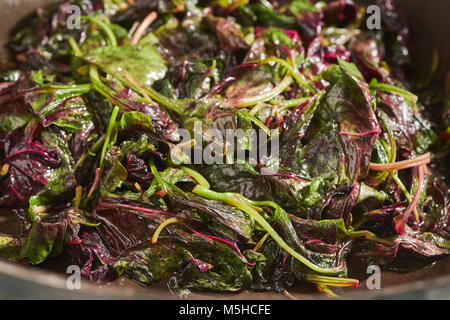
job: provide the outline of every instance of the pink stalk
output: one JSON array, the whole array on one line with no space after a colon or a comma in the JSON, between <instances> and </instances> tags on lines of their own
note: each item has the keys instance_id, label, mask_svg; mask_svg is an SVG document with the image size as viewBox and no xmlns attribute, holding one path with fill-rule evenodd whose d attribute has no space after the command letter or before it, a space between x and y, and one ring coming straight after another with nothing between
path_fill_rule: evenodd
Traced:
<instances>
[{"instance_id":1,"label":"pink stalk","mask_svg":"<svg viewBox=\"0 0 450 320\"><path fill-rule=\"evenodd\" d=\"M324 242L322 240L318 239L311 239L313 240L309 240L305 242L304 243L305 246L308 245L323 244Z\"/></svg>"},{"instance_id":2,"label":"pink stalk","mask_svg":"<svg viewBox=\"0 0 450 320\"><path fill-rule=\"evenodd\" d=\"M202 237L207 238L221 242L222 242L232 247L233 247L238 254L245 263L250 266L253 266L257 263L252 263L248 262L246 258L243 255L240 250L234 242L218 237L210 235L203 234L197 231L188 225L184 223L183 224L184 226L197 235Z\"/></svg>"},{"instance_id":3,"label":"pink stalk","mask_svg":"<svg viewBox=\"0 0 450 320\"><path fill-rule=\"evenodd\" d=\"M397 232L401 235L404 234L405 228L405 226L410 215L413 210L417 205L421 194L424 181L424 165L423 165L419 167L418 168L418 186L413 200L409 205L406 210L400 217L399 219L395 221L395 228Z\"/></svg>"},{"instance_id":4,"label":"pink stalk","mask_svg":"<svg viewBox=\"0 0 450 320\"><path fill-rule=\"evenodd\" d=\"M289 174L279 173L274 173L275 176L278 176L290 178L297 180L303 180L300 178Z\"/></svg>"},{"instance_id":5,"label":"pink stalk","mask_svg":"<svg viewBox=\"0 0 450 320\"><path fill-rule=\"evenodd\" d=\"M35 152L33 153L38 153L45 156L49 159L50 159L50 156L46 153L42 151L33 149L27 149L20 151L11 155L4 159L4 162L6 162L12 158L24 153Z\"/></svg>"},{"instance_id":6,"label":"pink stalk","mask_svg":"<svg viewBox=\"0 0 450 320\"><path fill-rule=\"evenodd\" d=\"M101 171L103 171L99 168L97 168L95 172L95 178L93 183L88 194L88 198L90 198L97 188L99 186L101 177Z\"/></svg>"},{"instance_id":7,"label":"pink stalk","mask_svg":"<svg viewBox=\"0 0 450 320\"><path fill-rule=\"evenodd\" d=\"M257 26L255 28L255 36L257 37L261 37L263 32L264 32L264 30L268 28L265 27Z\"/></svg>"},{"instance_id":8,"label":"pink stalk","mask_svg":"<svg viewBox=\"0 0 450 320\"><path fill-rule=\"evenodd\" d=\"M101 202L100 205L101 207L115 209L120 208L138 211L149 213L154 213L163 214L171 216L175 216L175 215L169 212L163 210L159 210L155 209L138 207L130 205L117 203L111 203Z\"/></svg>"},{"instance_id":9,"label":"pink stalk","mask_svg":"<svg viewBox=\"0 0 450 320\"><path fill-rule=\"evenodd\" d=\"M273 119L273 116L269 116L266 121L265 124L266 127L270 127L269 126Z\"/></svg>"},{"instance_id":10,"label":"pink stalk","mask_svg":"<svg viewBox=\"0 0 450 320\"><path fill-rule=\"evenodd\" d=\"M182 71L181 80L182 82L185 78L186 74L186 67L188 63L188 62L186 59L183 63Z\"/></svg>"},{"instance_id":11,"label":"pink stalk","mask_svg":"<svg viewBox=\"0 0 450 320\"><path fill-rule=\"evenodd\" d=\"M298 32L296 30L284 29L283 28L283 32L290 37L292 41L294 44L298 42L300 42L300 38Z\"/></svg>"},{"instance_id":12,"label":"pink stalk","mask_svg":"<svg viewBox=\"0 0 450 320\"><path fill-rule=\"evenodd\" d=\"M372 163L369 164L369 169L371 170L382 171L391 171L404 169L414 167L418 167L426 164L430 162L430 153L426 153L424 154L416 157L416 158L399 161L397 162L384 164Z\"/></svg>"},{"instance_id":13,"label":"pink stalk","mask_svg":"<svg viewBox=\"0 0 450 320\"><path fill-rule=\"evenodd\" d=\"M27 202L19 193L11 183L9 183L9 186L15 195L21 202L25 202L25 203Z\"/></svg>"},{"instance_id":14,"label":"pink stalk","mask_svg":"<svg viewBox=\"0 0 450 320\"><path fill-rule=\"evenodd\" d=\"M150 12L144 19L138 27L134 33L131 41L130 42L130 46L134 46L138 43L146 29L156 20L157 16L156 12Z\"/></svg>"}]
</instances>

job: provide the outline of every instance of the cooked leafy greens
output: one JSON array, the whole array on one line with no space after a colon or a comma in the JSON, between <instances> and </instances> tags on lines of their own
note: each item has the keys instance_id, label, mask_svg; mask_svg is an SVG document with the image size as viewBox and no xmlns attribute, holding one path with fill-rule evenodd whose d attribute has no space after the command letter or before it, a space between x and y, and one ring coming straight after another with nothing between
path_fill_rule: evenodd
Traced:
<instances>
[{"instance_id":1,"label":"cooked leafy greens","mask_svg":"<svg viewBox=\"0 0 450 320\"><path fill-rule=\"evenodd\" d=\"M146 285L165 280L174 291L199 290L234 292L246 289L284 292L297 282L308 282L330 296L334 287L358 287L358 280L349 277L349 261L353 258L399 270L409 270L420 260L422 266L450 253L450 203L446 163L449 153L449 104L442 99L420 99L424 86L405 81L413 67L408 55L408 32L402 21L391 18L398 14L383 15L383 30L367 30L364 4L350 0L311 1L307 0L244 1L170 0L164 1L76 0L55 2L31 18L29 26L12 36L9 46L15 58L0 74L0 258L34 265L58 257L66 264L79 264L83 278L106 283L123 276ZM189 165L175 161L183 143L178 128L195 133L194 121L201 121L204 146L189 140L191 150L204 147L212 140L223 152L223 163ZM210 138L208 128L220 131L255 128L265 133L266 139L256 146L244 137L238 138L246 161L228 162L227 145ZM262 164L250 156L253 148L267 148L275 136L280 140L279 157ZM67 8L74 4L81 8L80 29L69 26ZM444 122L428 114L430 100L442 110ZM385 11L395 10L379 0ZM275 163L279 170L270 171Z\"/></svg>"}]
</instances>

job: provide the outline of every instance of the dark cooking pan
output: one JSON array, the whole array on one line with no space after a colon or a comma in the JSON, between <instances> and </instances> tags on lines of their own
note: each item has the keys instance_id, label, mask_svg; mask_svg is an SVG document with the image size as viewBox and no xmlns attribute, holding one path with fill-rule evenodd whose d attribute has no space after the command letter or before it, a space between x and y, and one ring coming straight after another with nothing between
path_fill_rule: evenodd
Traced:
<instances>
[{"instance_id":1,"label":"dark cooking pan","mask_svg":"<svg viewBox=\"0 0 450 320\"><path fill-rule=\"evenodd\" d=\"M57 262L51 262L39 267L32 267L15 264L0 260L0 298L5 299L15 298L64 299L68 298L81 299L94 299L98 298L119 299L169 299L174 298L164 283L153 286L149 288L140 286L126 279L120 279L111 284L100 286L94 283L82 282L81 289L71 291L67 289L66 283L67 277L62 271ZM400 7L404 12L411 30L412 42L414 50L413 55L419 66L425 72L430 65L432 49L436 48L439 52L440 66L434 85L437 90L443 90L446 75L449 69L450 51L450 21L447 16L450 11L450 2L446 0L398 0ZM382 272L380 290L368 290L365 281L369 275L363 266L356 266L350 276L359 278L361 282L360 288L338 292L342 298L351 299L396 298L419 298L450 299L450 256L422 269L406 273ZM0 31L0 53L3 59L6 55L6 50L2 47L7 40L9 32L17 23L25 17L36 8L52 1L46 0L0 0L0 20L2 24ZM245 291L237 294L190 294L189 299L286 299L282 295L272 292L258 293ZM302 286L292 290L294 296L301 299L319 299L323 297L310 288Z\"/></svg>"}]
</instances>

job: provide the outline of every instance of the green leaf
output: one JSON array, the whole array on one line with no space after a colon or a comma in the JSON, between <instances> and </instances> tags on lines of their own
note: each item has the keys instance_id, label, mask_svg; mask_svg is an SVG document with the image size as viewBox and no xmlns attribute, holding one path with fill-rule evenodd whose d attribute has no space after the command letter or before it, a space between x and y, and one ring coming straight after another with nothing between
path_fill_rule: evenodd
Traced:
<instances>
[{"instance_id":1,"label":"green leaf","mask_svg":"<svg viewBox=\"0 0 450 320\"><path fill-rule=\"evenodd\" d=\"M264 30L263 35L271 42L276 45L284 45L288 47L288 48L292 48L293 47L292 40L284 31L279 28L271 27L267 28L269 29Z\"/></svg>"},{"instance_id":2,"label":"green leaf","mask_svg":"<svg viewBox=\"0 0 450 320\"><path fill-rule=\"evenodd\" d=\"M138 126L146 128L151 128L152 123L152 119L143 113L141 112L136 111L132 111L130 112L125 112L122 116L118 123L120 130L124 130L129 127Z\"/></svg>"},{"instance_id":3,"label":"green leaf","mask_svg":"<svg viewBox=\"0 0 450 320\"><path fill-rule=\"evenodd\" d=\"M69 99L75 97L79 96L90 91L92 86L88 85L78 85L56 86L42 85L42 87L31 94L29 94L27 100L31 105L32 109L39 115L41 119L45 119L48 116L52 115L56 108Z\"/></svg>"},{"instance_id":4,"label":"green leaf","mask_svg":"<svg viewBox=\"0 0 450 320\"><path fill-rule=\"evenodd\" d=\"M315 7L313 3L312 3L308 0L293 0L289 8L294 14L298 15L300 12L305 11L317 11L317 8Z\"/></svg>"},{"instance_id":5,"label":"green leaf","mask_svg":"<svg viewBox=\"0 0 450 320\"><path fill-rule=\"evenodd\" d=\"M95 64L105 72L120 80L125 83L129 82L126 78L127 75L136 83L143 86L150 86L156 81L161 79L165 76L167 69L165 61L155 48L149 44L143 47L116 47L108 46L100 47L91 51L83 58L90 63Z\"/></svg>"},{"instance_id":6,"label":"green leaf","mask_svg":"<svg viewBox=\"0 0 450 320\"><path fill-rule=\"evenodd\" d=\"M339 58L338 59L338 63L341 68L346 71L349 75L353 76L359 80L364 81L365 81L363 76L355 64L353 63L348 62Z\"/></svg>"},{"instance_id":7,"label":"green leaf","mask_svg":"<svg viewBox=\"0 0 450 320\"><path fill-rule=\"evenodd\" d=\"M92 122L92 117L84 101L81 97L76 97L69 100L65 101L65 103L61 104L57 111L49 117L51 119L46 119L45 126L52 124L60 127L70 131L78 131L86 127L90 123Z\"/></svg>"},{"instance_id":8,"label":"green leaf","mask_svg":"<svg viewBox=\"0 0 450 320\"><path fill-rule=\"evenodd\" d=\"M151 150L155 150L155 146L149 139L148 135L143 134L136 141L130 140L123 141L120 145L120 148L126 159L129 155L132 150L137 156L141 155L145 152Z\"/></svg>"},{"instance_id":9,"label":"green leaf","mask_svg":"<svg viewBox=\"0 0 450 320\"><path fill-rule=\"evenodd\" d=\"M121 163L122 155L118 147L112 146L106 154L105 158L102 182L103 187L105 188L107 192L113 192L122 185L122 184L127 178L128 174L126 169Z\"/></svg>"},{"instance_id":10,"label":"green leaf","mask_svg":"<svg viewBox=\"0 0 450 320\"><path fill-rule=\"evenodd\" d=\"M287 29L297 29L297 23L295 17L279 14L273 9L266 6L260 3L256 3L245 6L239 7L239 12L247 21L251 21L252 24L256 26L260 26L275 27Z\"/></svg>"},{"instance_id":11,"label":"green leaf","mask_svg":"<svg viewBox=\"0 0 450 320\"><path fill-rule=\"evenodd\" d=\"M370 83L370 88L374 90L379 90L398 94L402 96L407 100L413 103L417 103L418 97L414 94L406 90L389 84L383 83L379 83L376 78L373 78Z\"/></svg>"},{"instance_id":12,"label":"green leaf","mask_svg":"<svg viewBox=\"0 0 450 320\"><path fill-rule=\"evenodd\" d=\"M19 261L23 258L22 257L20 253L21 247L21 241L17 239L8 236L4 236L0 235L0 257L4 259L7 259L11 261Z\"/></svg>"},{"instance_id":13,"label":"green leaf","mask_svg":"<svg viewBox=\"0 0 450 320\"><path fill-rule=\"evenodd\" d=\"M29 259L32 264L38 264L42 262L51 255L57 255L61 253L64 247L64 238L67 226L64 220L56 223L42 222L35 222L32 226L27 237L23 241L23 246L21 252L22 257Z\"/></svg>"},{"instance_id":14,"label":"green leaf","mask_svg":"<svg viewBox=\"0 0 450 320\"><path fill-rule=\"evenodd\" d=\"M32 120L33 116L30 114L12 114L10 115L0 115L0 132L5 131L11 131L19 129L25 126L28 122Z\"/></svg>"},{"instance_id":15,"label":"green leaf","mask_svg":"<svg viewBox=\"0 0 450 320\"><path fill-rule=\"evenodd\" d=\"M348 65L342 67L332 64L323 75L324 79L331 83L320 102L313 117L314 129L309 131L310 138L308 144L304 145L299 144L295 156L294 164L290 167L303 178L311 179L319 175L326 179L332 179L337 175L339 184L354 184L359 178L367 176L369 162L379 129L371 119L375 119L375 115L369 99L372 99L365 83L348 73Z\"/></svg>"},{"instance_id":16,"label":"green leaf","mask_svg":"<svg viewBox=\"0 0 450 320\"><path fill-rule=\"evenodd\" d=\"M65 195L71 192L75 187L76 183L73 169L74 163L66 142L63 138L64 134L60 132L42 131L41 135L44 141L50 146L57 149L61 157L61 163L57 168L53 170L44 189L36 195L30 198L28 211L31 220L33 221L37 218L33 210L33 207L48 204L54 204Z\"/></svg>"}]
</instances>

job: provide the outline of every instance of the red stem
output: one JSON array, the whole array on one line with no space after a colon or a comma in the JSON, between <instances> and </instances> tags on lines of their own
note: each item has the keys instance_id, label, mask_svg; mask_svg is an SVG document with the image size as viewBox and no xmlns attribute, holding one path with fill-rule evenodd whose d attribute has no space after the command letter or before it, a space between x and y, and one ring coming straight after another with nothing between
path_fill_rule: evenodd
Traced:
<instances>
[{"instance_id":1,"label":"red stem","mask_svg":"<svg viewBox=\"0 0 450 320\"><path fill-rule=\"evenodd\" d=\"M413 200L409 205L404 213L395 220L395 228L398 233L398 234L402 235L404 232L406 223L410 215L413 210L417 205L421 194L424 180L424 165L423 165L419 167L418 168L418 186Z\"/></svg>"},{"instance_id":2,"label":"red stem","mask_svg":"<svg viewBox=\"0 0 450 320\"><path fill-rule=\"evenodd\" d=\"M97 168L95 172L95 178L93 184L90 189L89 193L88 194L88 198L90 198L99 185L100 183L101 173L101 169L99 168Z\"/></svg>"},{"instance_id":3,"label":"red stem","mask_svg":"<svg viewBox=\"0 0 450 320\"><path fill-rule=\"evenodd\" d=\"M234 242L218 237L210 235L203 234L197 231L185 223L183 223L184 226L197 235L203 237L211 239L222 242L234 248L235 250L241 258L246 264L250 266L253 266L257 263L252 263L248 262L246 258L243 255L240 250Z\"/></svg>"},{"instance_id":4,"label":"red stem","mask_svg":"<svg viewBox=\"0 0 450 320\"><path fill-rule=\"evenodd\" d=\"M100 205L102 207L115 209L120 208L138 211L149 213L154 213L163 214L171 216L175 216L175 215L169 212L162 210L147 208L138 207L130 205L117 203L109 203L101 202Z\"/></svg>"},{"instance_id":5,"label":"red stem","mask_svg":"<svg viewBox=\"0 0 450 320\"><path fill-rule=\"evenodd\" d=\"M47 159L50 159L49 155L46 153L42 151L33 149L27 149L20 151L11 155L4 159L4 162L6 162L12 158L24 153L35 152L33 153L38 153L47 157Z\"/></svg>"}]
</instances>

